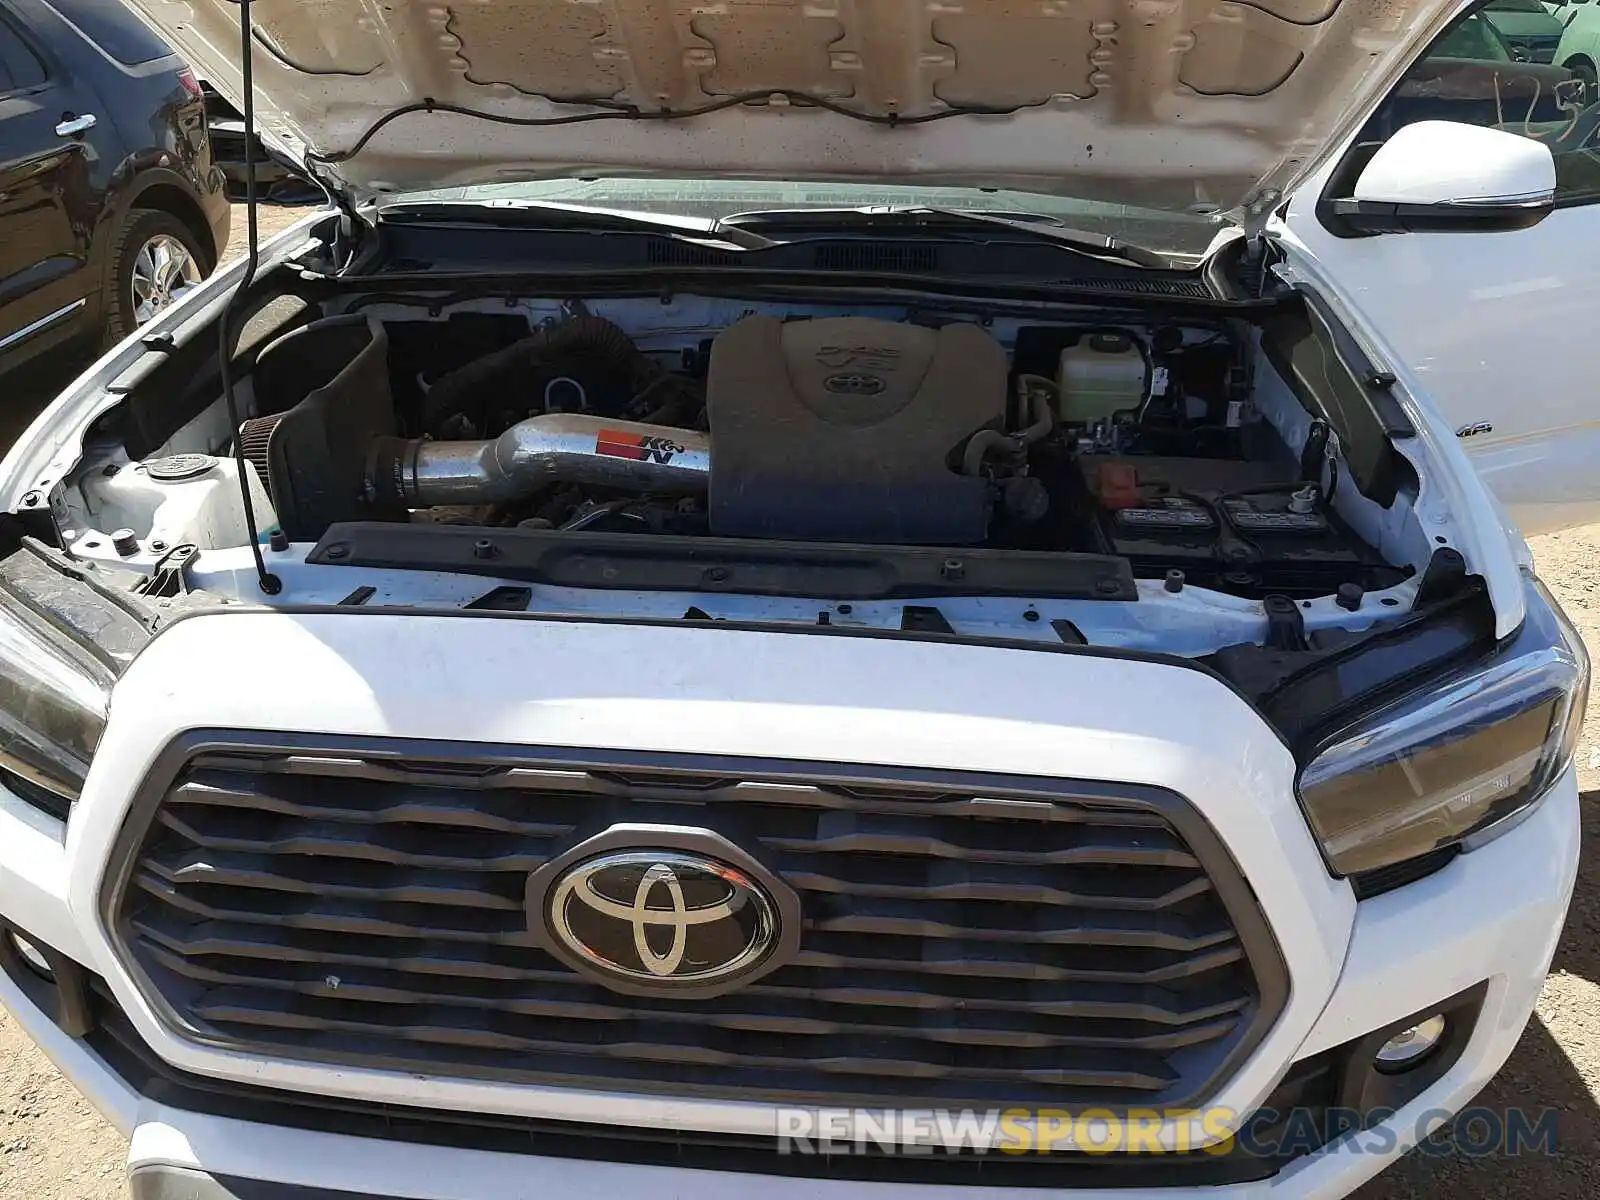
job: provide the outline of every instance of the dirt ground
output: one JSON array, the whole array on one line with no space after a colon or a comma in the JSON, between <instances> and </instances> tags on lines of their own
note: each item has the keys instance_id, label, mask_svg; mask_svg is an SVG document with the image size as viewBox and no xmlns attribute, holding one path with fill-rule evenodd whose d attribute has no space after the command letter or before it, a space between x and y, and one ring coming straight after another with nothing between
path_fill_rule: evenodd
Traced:
<instances>
[{"instance_id":1,"label":"dirt ground","mask_svg":"<svg viewBox=\"0 0 1600 1200\"><path fill-rule=\"evenodd\" d=\"M1480 1098L1483 1105L1559 1109L1558 1156L1482 1158L1411 1155L1359 1193L1360 1200L1502 1200L1587 1200L1600 1192L1600 699L1591 707L1579 753L1580 777L1585 794L1585 850L1572 911L1536 1014L1511 1061ZM121 1200L126 1194L122 1171L126 1146L0 1010L0 1200ZM1534 540L1540 575L1558 596L1600 662L1600 525ZM23 406L30 415L82 367L63 365L27 381ZM301 217L304 209L266 210L261 225L263 238ZM17 395L9 388L7 430L18 428ZM244 241L244 214L236 209L234 254Z\"/></svg>"}]
</instances>

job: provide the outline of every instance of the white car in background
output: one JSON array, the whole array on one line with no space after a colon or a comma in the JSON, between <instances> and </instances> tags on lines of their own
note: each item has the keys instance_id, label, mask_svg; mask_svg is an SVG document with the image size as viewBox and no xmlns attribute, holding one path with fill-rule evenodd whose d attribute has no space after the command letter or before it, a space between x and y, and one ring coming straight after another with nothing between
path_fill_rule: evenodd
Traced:
<instances>
[{"instance_id":1,"label":"white car in background","mask_svg":"<svg viewBox=\"0 0 1600 1200\"><path fill-rule=\"evenodd\" d=\"M1600 67L1600 0L1569 0L1556 14L1565 26L1552 61L1568 68L1585 83L1591 100L1596 98L1597 71Z\"/></svg>"},{"instance_id":2,"label":"white car in background","mask_svg":"<svg viewBox=\"0 0 1600 1200\"><path fill-rule=\"evenodd\" d=\"M1590 679L1580 639L1535 577L1523 533L1600 519L1599 353L1583 335L1600 320L1600 181L1589 98L1560 65L1513 62L1486 11L1426 0L1285 19L1266 6L907 5L899 0L685 7L498 0L456 5L134 1L335 202L193 290L68 387L0 463L0 1002L129 1141L134 1200L481 1200L553 1196L801 1200L1125 1196L1138 1200L1345 1196L1469 1104L1518 1043L1559 938L1579 860L1575 744ZM1539 1135L1502 1114L1508 1150Z\"/></svg>"}]
</instances>

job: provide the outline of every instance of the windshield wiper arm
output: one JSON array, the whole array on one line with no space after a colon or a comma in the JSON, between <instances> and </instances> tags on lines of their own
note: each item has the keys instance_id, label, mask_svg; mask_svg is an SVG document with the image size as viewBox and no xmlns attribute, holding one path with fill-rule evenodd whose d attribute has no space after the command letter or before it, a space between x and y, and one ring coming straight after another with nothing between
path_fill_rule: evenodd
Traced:
<instances>
[{"instance_id":1,"label":"windshield wiper arm","mask_svg":"<svg viewBox=\"0 0 1600 1200\"><path fill-rule=\"evenodd\" d=\"M1069 227L1052 218L1026 214L1004 214L973 210L930 208L922 210L942 218L977 222L1032 234L1072 248L1146 267L1170 268L1171 264L1161 256L1110 235Z\"/></svg>"},{"instance_id":2,"label":"windshield wiper arm","mask_svg":"<svg viewBox=\"0 0 1600 1200\"><path fill-rule=\"evenodd\" d=\"M423 223L445 221L458 223L552 229L639 232L689 240L699 244L723 242L727 248L742 250L763 250L778 243L751 230L736 228L723 230L713 221L690 218L676 218L542 201L497 199L493 200L450 200L405 202L384 206L378 213L380 223Z\"/></svg>"},{"instance_id":3,"label":"windshield wiper arm","mask_svg":"<svg viewBox=\"0 0 1600 1200\"><path fill-rule=\"evenodd\" d=\"M1106 234L1071 228L1049 215L1020 212L996 212L919 206L873 206L857 208L766 210L736 214L714 223L719 232L767 227L804 226L844 229L889 225L906 228L947 228L953 225L985 225L1009 230L1050 242L1087 256L1153 268L1172 269L1172 263L1159 255Z\"/></svg>"}]
</instances>

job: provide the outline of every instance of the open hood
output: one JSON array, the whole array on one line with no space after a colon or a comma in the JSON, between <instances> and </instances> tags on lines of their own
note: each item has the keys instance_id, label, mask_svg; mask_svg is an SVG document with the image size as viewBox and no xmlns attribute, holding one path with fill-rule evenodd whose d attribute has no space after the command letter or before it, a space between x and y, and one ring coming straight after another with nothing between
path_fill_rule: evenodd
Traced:
<instances>
[{"instance_id":1,"label":"open hood","mask_svg":"<svg viewBox=\"0 0 1600 1200\"><path fill-rule=\"evenodd\" d=\"M1020 0L562 0L254 0L256 114L266 136L353 200L426 188L564 176L717 176L1015 188L1198 213L1262 214L1345 135L1459 5L1441 0ZM240 101L238 0L131 0L224 95ZM440 105L512 120L502 124Z\"/></svg>"}]
</instances>

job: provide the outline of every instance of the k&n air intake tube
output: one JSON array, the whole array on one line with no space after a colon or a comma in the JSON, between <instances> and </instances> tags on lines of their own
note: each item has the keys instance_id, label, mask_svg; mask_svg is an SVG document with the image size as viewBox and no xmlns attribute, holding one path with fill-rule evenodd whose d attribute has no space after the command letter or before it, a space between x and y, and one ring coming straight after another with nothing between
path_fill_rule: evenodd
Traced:
<instances>
[{"instance_id":1,"label":"k&n air intake tube","mask_svg":"<svg viewBox=\"0 0 1600 1200\"><path fill-rule=\"evenodd\" d=\"M706 492L710 473L710 438L704 432L558 412L521 421L490 441L440 441L375 438L368 459L368 482L377 501L419 508L440 505L470 505L503 502L525 497L553 482L579 483L652 493L693 494Z\"/></svg>"}]
</instances>

